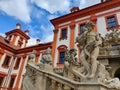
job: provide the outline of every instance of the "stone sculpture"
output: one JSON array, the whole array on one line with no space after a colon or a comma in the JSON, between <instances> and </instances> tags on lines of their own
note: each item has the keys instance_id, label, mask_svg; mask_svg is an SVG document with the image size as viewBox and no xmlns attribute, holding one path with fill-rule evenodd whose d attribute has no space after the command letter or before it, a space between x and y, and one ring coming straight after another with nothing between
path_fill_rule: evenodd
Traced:
<instances>
[{"instance_id":1,"label":"stone sculpture","mask_svg":"<svg viewBox=\"0 0 120 90\"><path fill-rule=\"evenodd\" d=\"M23 80L23 85L22 90L35 90L35 80L36 76L35 78L36 74L33 70L32 72L32 69L30 69L26 68L26 74Z\"/></svg>"},{"instance_id":2,"label":"stone sculpture","mask_svg":"<svg viewBox=\"0 0 120 90\"><path fill-rule=\"evenodd\" d=\"M94 25L91 21L87 23L83 31L84 31L82 35L77 37L76 39L76 43L80 44L81 48L82 52L81 50L80 58L81 64L82 66L80 67L81 71L79 73L78 71L73 69L73 73L77 76L81 78L91 78L95 79L95 78L99 81L105 84L110 88L115 88L120 90L120 82L118 78L113 78L113 80L110 76L110 75L105 66L97 61L97 58L99 54L99 49L102 44L103 41L108 41L108 42L113 40L114 41L119 40L119 36L117 31L116 30L112 32L111 33L106 35L105 39L102 38L99 33L93 32Z\"/></svg>"},{"instance_id":3,"label":"stone sculpture","mask_svg":"<svg viewBox=\"0 0 120 90\"><path fill-rule=\"evenodd\" d=\"M97 33L93 31L94 27L94 23L90 21L87 23L86 24L86 25L84 29L84 31L82 35L77 37L76 42L78 42L78 44L82 45L80 59L81 63L84 67L86 71L86 76L90 78L96 77L94 76L97 74L95 74L97 70L97 60L96 60L98 56L99 52L99 47L102 43L102 39L99 34L100 33ZM82 41L79 41L80 39ZM79 37L79 40L78 39Z\"/></svg>"},{"instance_id":4,"label":"stone sculpture","mask_svg":"<svg viewBox=\"0 0 120 90\"><path fill-rule=\"evenodd\" d=\"M73 84L71 85L76 85L75 87L79 84L80 84L79 90L83 90L85 89L83 88L88 88L84 90L110 90L107 88L114 88L118 90L120 90L120 82L118 78L111 78L106 66L100 63L97 59L97 58L99 54L99 49L104 41L108 41L112 40L111 37L116 39L117 41L118 39L118 37L116 33L118 33L117 31L113 31L112 33L106 35L105 40L103 39L99 33L93 31L94 27L94 23L90 21L89 22L88 21L83 29L83 33L79 36L76 39L76 43L78 43L81 49L80 60L80 62L78 62L78 60L76 57L77 54L76 49L65 49L64 67L63 74L63 75L65 78L59 77L60 79L60 84L59 81L55 81L59 78L55 78L59 76L57 75L55 75L52 70L53 69L51 65L52 64L51 49L49 48L45 51L45 55L42 56L41 63L36 65L40 66L38 67L34 67L37 69L41 69L36 72L32 67L28 69L27 67L27 70L26 75L23 80L23 89L21 90L70 90L72 89L68 86L63 84L66 84L63 82L61 83L62 80L67 80L66 78L72 79L72 80L77 81L79 82L75 82L77 84ZM33 50L30 55L30 61L34 62L36 52ZM104 86L105 89L99 87ZM45 71L48 74L46 75L45 76ZM87 85L90 87L84 86L85 85ZM53 78L51 80L51 77L55 77ZM47 76L51 75L50 76L50 77ZM69 82L72 83L74 83L73 82ZM82 82L82 83L78 83L81 82ZM93 84L96 83L98 84ZM39 71L39 75L38 73ZM107 85L108 87L106 87ZM113 89L109 89L111 90ZM89 82L91 83L88 83ZM97 85L99 86L96 86Z\"/></svg>"},{"instance_id":5,"label":"stone sculpture","mask_svg":"<svg viewBox=\"0 0 120 90\"><path fill-rule=\"evenodd\" d=\"M119 90L120 90L120 82L119 78L115 78L107 80L105 78L105 84L108 85L109 88L115 88Z\"/></svg>"},{"instance_id":6,"label":"stone sculpture","mask_svg":"<svg viewBox=\"0 0 120 90\"><path fill-rule=\"evenodd\" d=\"M75 67L79 65L79 64L76 57L77 53L75 52L78 50L74 49L69 49L71 50L66 49L65 52L65 58L64 67L64 71L63 75L66 77L70 78L71 79L75 79L75 75L73 71L74 70L77 68Z\"/></svg>"},{"instance_id":7,"label":"stone sculpture","mask_svg":"<svg viewBox=\"0 0 120 90\"><path fill-rule=\"evenodd\" d=\"M36 50L33 50L30 54L30 55L29 59L30 57L29 61L32 62L33 62L36 57Z\"/></svg>"},{"instance_id":8,"label":"stone sculpture","mask_svg":"<svg viewBox=\"0 0 120 90\"><path fill-rule=\"evenodd\" d=\"M41 60L40 61L41 63L46 64L52 65L52 61L51 50L50 48L47 48L46 52L45 50L45 55L43 55Z\"/></svg>"},{"instance_id":9,"label":"stone sculpture","mask_svg":"<svg viewBox=\"0 0 120 90\"><path fill-rule=\"evenodd\" d=\"M105 36L105 40L106 40L112 43L112 42L116 43L120 41L120 34L119 30L116 29L112 30L109 34L108 32Z\"/></svg>"}]
</instances>

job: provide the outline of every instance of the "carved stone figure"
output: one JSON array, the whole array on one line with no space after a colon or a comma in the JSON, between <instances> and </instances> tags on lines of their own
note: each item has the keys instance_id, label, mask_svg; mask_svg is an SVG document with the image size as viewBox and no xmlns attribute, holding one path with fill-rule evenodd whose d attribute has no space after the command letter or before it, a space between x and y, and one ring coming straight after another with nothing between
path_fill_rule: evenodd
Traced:
<instances>
[{"instance_id":1,"label":"carved stone figure","mask_svg":"<svg viewBox=\"0 0 120 90\"><path fill-rule=\"evenodd\" d=\"M30 54L30 60L28 61L33 62L36 56L36 50L33 50Z\"/></svg>"},{"instance_id":2,"label":"carved stone figure","mask_svg":"<svg viewBox=\"0 0 120 90\"><path fill-rule=\"evenodd\" d=\"M24 76L23 82L23 86L22 90L36 90L34 84L35 86L35 82L36 74L32 69L28 69L27 67L25 78Z\"/></svg>"},{"instance_id":3,"label":"carved stone figure","mask_svg":"<svg viewBox=\"0 0 120 90\"><path fill-rule=\"evenodd\" d=\"M111 42L118 43L116 42L120 41L120 32L116 29L112 30L109 34L108 32L105 36L105 40Z\"/></svg>"},{"instance_id":4,"label":"carved stone figure","mask_svg":"<svg viewBox=\"0 0 120 90\"><path fill-rule=\"evenodd\" d=\"M46 52L45 50L45 55L42 56L41 63L46 64L52 65L52 61L51 50L50 48L47 48Z\"/></svg>"},{"instance_id":5,"label":"carved stone figure","mask_svg":"<svg viewBox=\"0 0 120 90\"><path fill-rule=\"evenodd\" d=\"M70 50L66 49L65 52L65 56L64 69L64 73L63 71L64 76L70 78L70 79L74 79L75 78L75 74L74 74L73 70L77 68L75 67L79 65L76 57L77 53L76 54L76 49L72 49Z\"/></svg>"},{"instance_id":6,"label":"carved stone figure","mask_svg":"<svg viewBox=\"0 0 120 90\"><path fill-rule=\"evenodd\" d=\"M107 84L109 88L115 88L119 90L120 90L120 82L119 78L115 78L107 80L105 78L105 83Z\"/></svg>"},{"instance_id":7,"label":"carved stone figure","mask_svg":"<svg viewBox=\"0 0 120 90\"><path fill-rule=\"evenodd\" d=\"M82 49L80 57L81 64L83 65L86 71L86 76L91 78L94 77L95 77L97 69L97 60L96 60L98 56L99 52L99 47L102 43L102 39L99 34L100 33L97 33L93 31L94 27L94 23L90 21L87 23L86 22L85 30L83 34L81 35L83 36L79 36L76 38L82 38L78 40L83 40L82 42L80 41L75 41L78 42L81 46L82 44Z\"/></svg>"},{"instance_id":8,"label":"carved stone figure","mask_svg":"<svg viewBox=\"0 0 120 90\"><path fill-rule=\"evenodd\" d=\"M68 49L65 49L65 53L64 64L64 68L63 71L64 69L63 74L65 77L68 77L68 71L70 66L69 62L68 62L70 58L70 54Z\"/></svg>"}]
</instances>

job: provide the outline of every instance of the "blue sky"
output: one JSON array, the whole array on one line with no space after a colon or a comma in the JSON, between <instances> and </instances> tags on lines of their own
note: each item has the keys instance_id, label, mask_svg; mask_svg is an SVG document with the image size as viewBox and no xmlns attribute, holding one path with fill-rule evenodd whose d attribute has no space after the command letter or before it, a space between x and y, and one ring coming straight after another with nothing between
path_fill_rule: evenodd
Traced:
<instances>
[{"instance_id":1,"label":"blue sky","mask_svg":"<svg viewBox=\"0 0 120 90\"><path fill-rule=\"evenodd\" d=\"M35 41L38 37L44 44L44 42L48 42L53 40L53 30L54 28L50 21L51 19L65 15L69 13L70 13L70 9L75 6L77 6L81 9L83 9L84 8L100 2L100 0L0 0L0 35L4 35L5 32L7 32L16 28L16 23L20 23L21 24L21 28L24 32L24 30L28 30L30 31L29 36L32 38L29 41L29 45L31 45L35 43L37 41Z\"/></svg>"}]
</instances>

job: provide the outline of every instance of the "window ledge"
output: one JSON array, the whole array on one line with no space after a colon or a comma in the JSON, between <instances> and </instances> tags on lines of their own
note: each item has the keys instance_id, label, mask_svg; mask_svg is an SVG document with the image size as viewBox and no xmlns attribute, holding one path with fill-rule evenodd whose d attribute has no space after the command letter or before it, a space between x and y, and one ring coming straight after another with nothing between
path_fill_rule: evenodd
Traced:
<instances>
[{"instance_id":1,"label":"window ledge","mask_svg":"<svg viewBox=\"0 0 120 90\"><path fill-rule=\"evenodd\" d=\"M2 64L2 67L5 68L9 68L9 66L7 65Z\"/></svg>"},{"instance_id":2,"label":"window ledge","mask_svg":"<svg viewBox=\"0 0 120 90\"><path fill-rule=\"evenodd\" d=\"M64 63L57 63L57 66L62 67L64 66Z\"/></svg>"},{"instance_id":3,"label":"window ledge","mask_svg":"<svg viewBox=\"0 0 120 90\"><path fill-rule=\"evenodd\" d=\"M15 70L19 69L17 68L19 67L14 67Z\"/></svg>"},{"instance_id":4,"label":"window ledge","mask_svg":"<svg viewBox=\"0 0 120 90\"><path fill-rule=\"evenodd\" d=\"M108 32L110 30L119 29L120 27L120 25L116 25L118 26L111 27L107 27Z\"/></svg>"},{"instance_id":5,"label":"window ledge","mask_svg":"<svg viewBox=\"0 0 120 90\"><path fill-rule=\"evenodd\" d=\"M63 38L61 36L60 40L67 40L67 37Z\"/></svg>"}]
</instances>

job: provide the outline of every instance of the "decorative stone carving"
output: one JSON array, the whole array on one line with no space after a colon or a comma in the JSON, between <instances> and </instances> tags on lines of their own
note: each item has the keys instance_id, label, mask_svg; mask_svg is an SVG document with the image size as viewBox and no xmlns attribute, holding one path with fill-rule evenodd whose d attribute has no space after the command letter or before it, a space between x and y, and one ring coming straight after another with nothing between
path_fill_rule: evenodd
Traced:
<instances>
[{"instance_id":1,"label":"decorative stone carving","mask_svg":"<svg viewBox=\"0 0 120 90\"><path fill-rule=\"evenodd\" d=\"M41 63L36 65L40 66L39 67L32 65L30 65L32 63L29 63L30 66L31 67L27 68L26 76L24 77L23 84L23 89L21 90L73 90L71 89L78 90L109 90L108 87L111 88L114 88L120 90L120 82L118 78L111 78L109 72L108 72L106 67L98 61L97 62L97 58L99 53L99 48L101 47L103 39L100 35L99 33L93 32L94 26L93 21L92 23L91 21L86 24L85 28L83 28L83 34L82 34L76 38L76 43L78 43L81 49L80 59L80 63L79 64L77 57L76 59L77 52L76 54L76 49L69 49L71 50L66 49L65 52L65 56L64 60L65 60L64 64L63 75L64 77L58 75L54 73L53 74L51 63L52 65L51 49L49 48L45 51L45 55L42 56ZM32 61L33 62L35 58L35 51L33 51L30 56L30 61ZM106 37L105 41L109 41L110 37ZM117 39L116 36L116 35L111 34L111 36ZM116 33L115 31L114 33ZM39 71L39 75L38 73ZM109 89L111 90L113 89ZM70 79L67 79L68 78ZM73 80L75 81L72 81ZM105 86L106 85L108 86Z\"/></svg>"},{"instance_id":2,"label":"decorative stone carving","mask_svg":"<svg viewBox=\"0 0 120 90\"><path fill-rule=\"evenodd\" d=\"M77 37L76 39L76 43L80 44L81 48L80 60L81 64L80 68L80 72L76 71L78 70L72 69L74 74L75 75L79 77L80 77L82 82L87 81L87 83L90 79L90 81L94 81L101 82L105 84L110 88L115 88L120 90L120 82L118 78L115 78L111 79L110 75L105 66L97 61L97 58L99 54L99 49L102 44L102 41L107 41L107 42L116 40L120 40L119 37L119 36L116 30L111 33L106 35L105 39L104 39L100 36L101 35L97 33L92 31L94 26L93 21L92 23L91 21L87 23L83 31L84 31L82 35ZM106 45L109 46L110 48L110 45Z\"/></svg>"},{"instance_id":3,"label":"decorative stone carving","mask_svg":"<svg viewBox=\"0 0 120 90\"><path fill-rule=\"evenodd\" d=\"M56 81L52 80L51 83L51 85L50 90L57 90L56 84L57 86Z\"/></svg>"},{"instance_id":4,"label":"decorative stone carving","mask_svg":"<svg viewBox=\"0 0 120 90\"><path fill-rule=\"evenodd\" d=\"M105 83L107 84L109 88L114 88L120 90L120 82L119 78L115 78L107 80L105 78Z\"/></svg>"},{"instance_id":5,"label":"decorative stone carving","mask_svg":"<svg viewBox=\"0 0 120 90\"><path fill-rule=\"evenodd\" d=\"M29 56L30 60L28 61L33 62L36 57L36 50L33 50L30 54L30 58Z\"/></svg>"},{"instance_id":6,"label":"decorative stone carving","mask_svg":"<svg viewBox=\"0 0 120 90\"><path fill-rule=\"evenodd\" d=\"M113 30L109 33L106 34L105 39L105 40L110 42L113 43L118 43L120 40L120 34L119 30L115 29Z\"/></svg>"},{"instance_id":7,"label":"decorative stone carving","mask_svg":"<svg viewBox=\"0 0 120 90\"><path fill-rule=\"evenodd\" d=\"M102 43L102 37L101 39L100 34L93 31L94 27L94 23L90 21L87 23L86 24L86 25L83 31L84 31L82 35L77 37L78 39L79 37L79 41L77 38L76 41L79 45L80 43L80 47L82 44L80 59L81 63L86 71L86 72L85 76L91 78L95 77L96 76L96 72L98 67L97 66L97 60L96 60L99 54L99 48Z\"/></svg>"},{"instance_id":8,"label":"decorative stone carving","mask_svg":"<svg viewBox=\"0 0 120 90\"><path fill-rule=\"evenodd\" d=\"M47 48L46 52L45 50L45 55L42 56L41 63L46 64L52 65L52 61L51 50L50 48Z\"/></svg>"},{"instance_id":9,"label":"decorative stone carving","mask_svg":"<svg viewBox=\"0 0 120 90\"><path fill-rule=\"evenodd\" d=\"M76 70L78 65L79 65L79 64L76 57L77 53L76 54L76 49L69 49L71 50L66 49L65 52L65 56L64 69L63 74L64 76L74 80L75 78L75 76L73 70Z\"/></svg>"},{"instance_id":10,"label":"decorative stone carving","mask_svg":"<svg viewBox=\"0 0 120 90\"><path fill-rule=\"evenodd\" d=\"M63 88L62 84L58 83L57 86L58 87L57 90L63 90Z\"/></svg>"},{"instance_id":11,"label":"decorative stone carving","mask_svg":"<svg viewBox=\"0 0 120 90\"><path fill-rule=\"evenodd\" d=\"M29 68L27 68L25 78L24 76L23 83L23 89L21 90L35 90L35 82L36 84L35 80L36 82L36 77L37 73L33 70Z\"/></svg>"}]
</instances>

